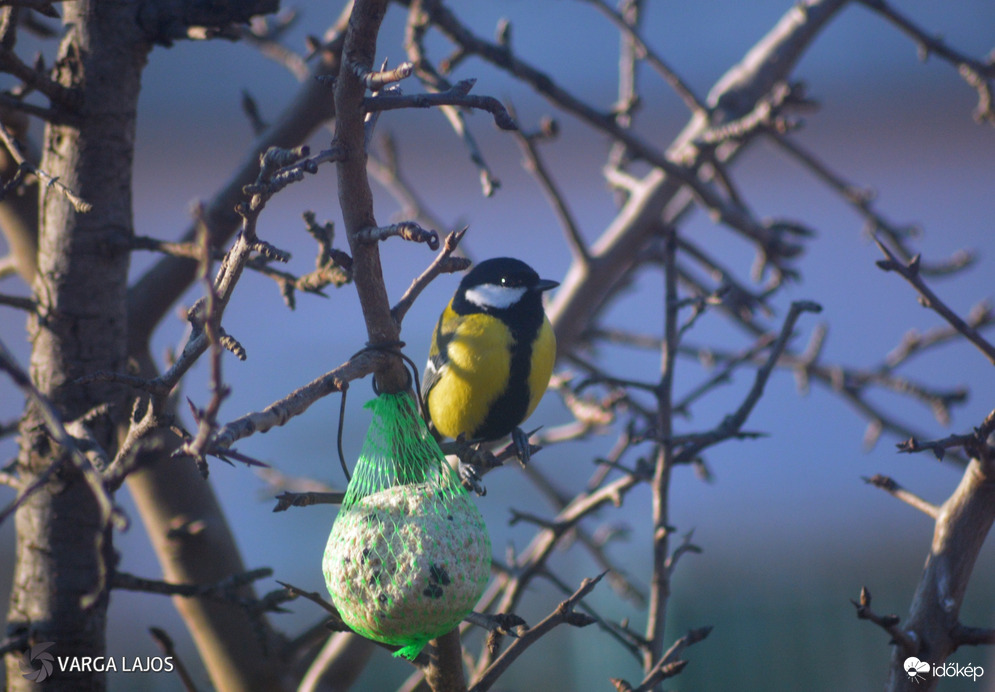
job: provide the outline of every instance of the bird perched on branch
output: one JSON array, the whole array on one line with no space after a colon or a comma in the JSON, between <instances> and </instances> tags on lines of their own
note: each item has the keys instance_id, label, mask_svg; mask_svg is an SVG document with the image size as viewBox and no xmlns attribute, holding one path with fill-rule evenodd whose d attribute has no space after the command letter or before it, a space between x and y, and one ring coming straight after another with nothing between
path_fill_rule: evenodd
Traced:
<instances>
[{"instance_id":1,"label":"bird perched on branch","mask_svg":"<svg viewBox=\"0 0 995 692\"><path fill-rule=\"evenodd\" d=\"M542 307L542 293L558 286L558 282L542 279L527 263L511 258L495 258L481 262L466 274L436 324L422 386L422 395L434 428L443 436L471 441L493 441L511 433L523 461L528 459L528 440L518 426L534 411L546 389L552 372L556 350L555 335Z\"/></svg>"}]
</instances>

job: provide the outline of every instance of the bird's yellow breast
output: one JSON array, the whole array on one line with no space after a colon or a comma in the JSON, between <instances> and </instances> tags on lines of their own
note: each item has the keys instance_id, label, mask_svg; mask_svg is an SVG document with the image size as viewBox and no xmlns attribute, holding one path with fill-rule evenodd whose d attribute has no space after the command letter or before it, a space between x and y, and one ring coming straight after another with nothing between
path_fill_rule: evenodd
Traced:
<instances>
[{"instance_id":1,"label":"bird's yellow breast","mask_svg":"<svg viewBox=\"0 0 995 692\"><path fill-rule=\"evenodd\" d=\"M449 339L446 348L447 364L441 377L431 389L426 403L432 420L438 431L448 437L455 438L462 433L470 435L482 424L492 404L504 390L510 374L510 355L514 341L508 328L501 320L484 314L474 314L458 317L448 307L442 321L444 330L447 322L453 327L450 332L443 331L441 336ZM439 347L433 344L433 351Z\"/></svg>"},{"instance_id":2,"label":"bird's yellow breast","mask_svg":"<svg viewBox=\"0 0 995 692\"><path fill-rule=\"evenodd\" d=\"M529 417L534 411L542 397L548 385L553 370L556 354L556 342L554 333L548 318L544 318L538 336L533 346L531 357L531 366L528 380L530 393L529 404L525 418Z\"/></svg>"}]
</instances>

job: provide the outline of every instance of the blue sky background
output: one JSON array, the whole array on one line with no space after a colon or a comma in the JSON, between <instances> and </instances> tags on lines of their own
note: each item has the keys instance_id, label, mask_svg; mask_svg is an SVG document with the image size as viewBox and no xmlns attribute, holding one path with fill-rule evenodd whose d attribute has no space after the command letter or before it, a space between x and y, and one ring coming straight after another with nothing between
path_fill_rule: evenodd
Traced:
<instances>
[{"instance_id":1,"label":"blue sky background","mask_svg":"<svg viewBox=\"0 0 995 692\"><path fill-rule=\"evenodd\" d=\"M927 518L861 482L861 477L883 472L932 502L942 502L958 483L960 472L927 456L898 456L889 437L868 451L862 444L865 421L819 386L800 397L789 373L778 372L746 427L769 435L756 441L726 443L706 455L715 480L704 484L688 468L675 471L670 519L681 534L691 530L705 553L685 557L677 573L671 604L672 636L705 624L716 625L711 637L688 652L691 664L674 689L880 689L889 655L885 634L855 618L848 600L868 585L878 611L904 615L932 536ZM822 107L806 116L798 139L851 181L878 191L877 208L894 222L920 224L924 259L940 260L965 247L978 250L979 266L960 277L932 283L937 293L963 314L979 300L991 298L995 131L970 120L976 97L950 66L934 58L921 64L912 43L877 16L856 5L841 12L794 72ZM217 42L154 50L145 74L136 160L136 232L173 239L188 225L191 202L210 197L239 161L252 135L238 105L242 88L254 93L264 117L273 119L297 86L291 76L246 45ZM941 322L918 305L911 287L874 267L879 255L854 212L771 145L760 142L736 164L732 175L757 215L801 219L819 233L797 265L804 277L775 300L782 317L790 300L816 300L825 311L801 318L796 344L804 344L820 321L830 326L824 362L864 368L876 366L909 329L927 330ZM476 171L438 112L385 113L378 127L395 135L403 166L432 210L453 227L468 222L467 248L477 258L507 253L528 260L544 277L561 278L570 259L554 216L519 163L518 147L482 113L468 119L502 187L492 199L481 198ZM225 361L225 375L235 391L221 412L225 421L262 407L346 360L366 340L354 290L331 291L329 300L301 295L296 312L287 311L272 281L251 275L244 279L227 313L226 328L247 347L248 362ZM512 19L515 52L548 71L561 85L606 110L615 99L617 35L585 3L468 0L453 7L488 38L500 16ZM697 3L650 3L643 35L701 95L790 8L790 1L713 1ZM273 566L279 579L321 591L320 556L336 510L319 506L275 515L267 488L251 471L214 464L211 481L227 509L249 567ZM991 411L991 365L970 345L955 344L913 361L904 373L935 387L970 386L972 395L943 429L921 405L879 393L873 399L932 437L967 431ZM607 143L568 116L561 116L562 138L542 150L587 238L594 240L615 213L600 175ZM241 442L238 448L285 473L342 485L334 448L338 398L324 400L285 427ZM607 689L606 677L640 678L635 662L593 629L559 632L522 659L502 689L526 689L552 654L563 657L561 689ZM301 210L313 209L320 220L339 220L333 170L330 166L275 199L261 219L260 236L293 253L290 270L302 274L312 269L314 248L300 221ZM922 25L967 54L982 58L993 48L995 5L981 0L950 3L895 3ZM189 662L196 656L168 601L115 593L110 652L156 654L145 629L158 624L176 637ZM489 475L487 496L479 501L499 556L508 545L525 548L529 527L507 525L510 507L544 515L550 511L516 469ZM649 493L641 489L597 521L626 524L632 533L610 553L643 587L648 582ZM614 438L607 436L543 451L534 463L567 490L580 488ZM664 146L687 119L683 107L647 68L640 77L646 104L637 121L642 136ZM455 76L478 78L475 91L512 101L529 129L552 108L496 69L468 60ZM660 277L646 276L609 311L608 322L658 335L662 302ZM431 327L458 280L443 276L422 295L405 321L403 337L415 362L425 359ZM753 252L698 212L684 230L746 279ZM382 245L388 289L395 300L433 256L427 249L390 242ZM744 373L702 403L680 431L706 430L737 406L753 379ZM990 626L995 605L991 587L995 556L986 545L968 595L964 623ZM159 568L133 511L137 526L117 539L124 570L156 578ZM604 361L615 375L653 379L659 371L658 354L613 348ZM304 17L286 41L299 48L306 33L322 33L341 3L298 2ZM738 350L750 341L707 314L687 339ZM361 405L373 393L359 382L349 398L347 456L358 453L366 421ZM605 616L643 625L642 610L601 587L589 600ZM402 62L403 14L392 7L382 32L380 57ZM553 558L557 573L573 584L598 570L577 548ZM22 315L0 307L0 335L27 364ZM537 586L524 604L526 618L535 622L558 603L560 594ZM153 343L158 356L181 344L185 327L178 317L165 320ZM307 603L273 621L291 633L321 618ZM555 397L548 397L532 419L548 427L567 420ZM183 387L194 401L206 401L207 369L198 366ZM0 418L11 419L21 407L7 382L0 382ZM686 391L708 374L683 362L676 385ZM13 535L11 522L0 526L0 565L11 558ZM378 221L390 221L397 204L378 189ZM403 664L391 661L378 671L395 683L407 674ZM979 663L987 652L962 649L956 660ZM429 43L434 58L451 52L442 40ZM177 689L175 679L149 679L162 689ZM135 275L154 258L136 254ZM17 280L7 279L0 290L18 293ZM0 455L13 457L14 442L5 440ZM0 595L7 593L9 574L0 572ZM127 690L129 679L117 676L111 687ZM331 134L322 131L313 144L326 146ZM366 690L387 683L370 678ZM12 495L0 487L0 504Z\"/></svg>"}]
</instances>

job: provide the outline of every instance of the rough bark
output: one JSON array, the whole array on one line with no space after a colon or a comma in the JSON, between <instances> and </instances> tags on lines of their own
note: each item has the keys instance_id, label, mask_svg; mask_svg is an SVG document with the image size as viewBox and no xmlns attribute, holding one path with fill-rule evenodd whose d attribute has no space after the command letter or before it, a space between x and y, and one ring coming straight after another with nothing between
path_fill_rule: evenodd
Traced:
<instances>
[{"instance_id":1,"label":"rough bark","mask_svg":"<svg viewBox=\"0 0 995 692\"><path fill-rule=\"evenodd\" d=\"M97 442L112 451L115 418L122 414L123 393L116 384L76 384L77 378L96 371L124 369L126 354L126 294L129 252L119 240L132 234L131 176L137 100L148 47L136 27L131 5L82 0L62 6L66 29L54 75L62 85L76 90L78 100L61 106L75 111L74 125L48 125L44 137L42 167L94 207L81 214L55 186L42 187L40 199L38 272L32 289L40 311L29 327L32 345L31 374L34 383L68 422L103 407L88 423ZM67 462L16 514L17 559L8 615L8 633L27 633L32 643L53 641L55 656L101 656L104 651L108 570L113 568L112 535L89 487L71 462ZM64 454L45 434L36 410L29 406L21 424L20 472L29 484ZM103 675L59 672L44 682L46 691L104 689ZM17 674L20 656L11 654L7 660L9 690L30 689L35 685ZM87 597L97 595L91 607L83 608Z\"/></svg>"},{"instance_id":2,"label":"rough bark","mask_svg":"<svg viewBox=\"0 0 995 692\"><path fill-rule=\"evenodd\" d=\"M995 483L991 460L975 459L968 464L958 487L942 506L936 520L931 550L927 557L923 573L911 603L909 614L902 628L919 649L914 652L904 651L901 646L894 646L886 689L890 692L909 692L913 690L934 690L941 680L930 673L921 681L908 675L904 668L904 661L910 654L933 665L943 664L956 649L965 642L958 635L961 628L959 613L977 557L995 519ZM988 658L982 649L975 660L983 665L981 659Z\"/></svg>"}]
</instances>

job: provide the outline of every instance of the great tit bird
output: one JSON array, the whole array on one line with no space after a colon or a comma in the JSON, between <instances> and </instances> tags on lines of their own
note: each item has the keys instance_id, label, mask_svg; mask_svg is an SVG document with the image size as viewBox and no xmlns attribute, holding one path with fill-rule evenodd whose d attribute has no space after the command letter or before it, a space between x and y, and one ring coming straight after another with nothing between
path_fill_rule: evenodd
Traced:
<instances>
[{"instance_id":1,"label":"great tit bird","mask_svg":"<svg viewBox=\"0 0 995 692\"><path fill-rule=\"evenodd\" d=\"M535 409L546 389L552 372L556 350L555 335L542 307L542 293L559 285L556 281L541 279L531 267L520 260L502 257L482 261L466 274L438 321L434 332L422 386L422 395L434 428L444 437L492 441L514 432L519 433L516 443L521 451L519 426Z\"/></svg>"}]
</instances>

